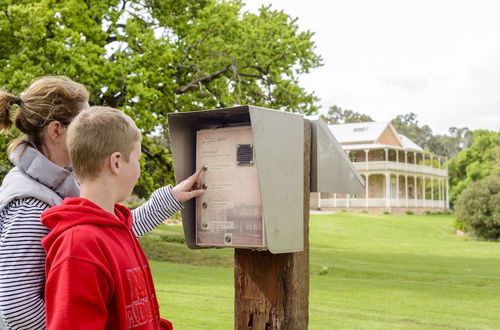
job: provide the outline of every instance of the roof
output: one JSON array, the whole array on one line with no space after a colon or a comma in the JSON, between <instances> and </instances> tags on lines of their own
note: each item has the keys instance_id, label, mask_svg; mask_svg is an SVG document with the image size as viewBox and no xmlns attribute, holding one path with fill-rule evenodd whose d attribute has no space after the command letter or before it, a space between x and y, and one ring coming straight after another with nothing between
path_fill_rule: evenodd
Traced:
<instances>
[{"instance_id":1,"label":"roof","mask_svg":"<svg viewBox=\"0 0 500 330\"><path fill-rule=\"evenodd\" d=\"M405 135L399 134L398 133L399 137L400 141L401 141L404 149L407 149L415 151L423 151L423 149L412 141L407 137Z\"/></svg>"},{"instance_id":2,"label":"roof","mask_svg":"<svg viewBox=\"0 0 500 330\"><path fill-rule=\"evenodd\" d=\"M329 127L339 143L370 142L375 142L381 135L385 129L389 124L389 122L365 122L361 123L353 123L341 124L329 125Z\"/></svg>"},{"instance_id":3,"label":"roof","mask_svg":"<svg viewBox=\"0 0 500 330\"><path fill-rule=\"evenodd\" d=\"M353 123L330 125L328 126L337 140L341 144L343 148L351 150L360 149L389 148L416 151L422 151L424 150L405 136L396 132L390 122L365 122L361 123ZM399 140L402 146L403 147L399 147L391 145L381 144L377 142L387 127L391 129Z\"/></svg>"},{"instance_id":4,"label":"roof","mask_svg":"<svg viewBox=\"0 0 500 330\"><path fill-rule=\"evenodd\" d=\"M363 142L375 142L380 136L385 129L389 124L388 122L369 122L365 123L354 123L344 124L330 125L328 126L337 140L340 144L344 143Z\"/></svg>"}]
</instances>

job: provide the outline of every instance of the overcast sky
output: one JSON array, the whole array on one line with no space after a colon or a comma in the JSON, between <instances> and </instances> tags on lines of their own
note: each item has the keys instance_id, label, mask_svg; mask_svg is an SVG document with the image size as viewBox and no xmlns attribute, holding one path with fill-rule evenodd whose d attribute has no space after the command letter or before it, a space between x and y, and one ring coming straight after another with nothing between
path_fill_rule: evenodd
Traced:
<instances>
[{"instance_id":1,"label":"overcast sky","mask_svg":"<svg viewBox=\"0 0 500 330\"><path fill-rule=\"evenodd\" d=\"M309 91L314 91L321 99L322 112L326 112L329 106L335 105L369 115L377 121L388 121L398 115L413 112L418 115L419 123L429 125L435 134L445 134L450 126L500 130L500 0L431 0L246 0L246 10L254 12L262 5L271 5L298 19L299 29L313 31L318 54L323 57L324 65L301 78L302 86Z\"/></svg>"}]
</instances>

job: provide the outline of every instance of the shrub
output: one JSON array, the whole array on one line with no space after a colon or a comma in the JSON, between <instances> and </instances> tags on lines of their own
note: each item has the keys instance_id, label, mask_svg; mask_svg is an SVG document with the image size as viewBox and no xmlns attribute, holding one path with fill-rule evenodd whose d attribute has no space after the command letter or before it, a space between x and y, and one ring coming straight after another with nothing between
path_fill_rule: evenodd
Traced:
<instances>
[{"instance_id":1,"label":"shrub","mask_svg":"<svg viewBox=\"0 0 500 330\"><path fill-rule=\"evenodd\" d=\"M407 210L406 213L408 215L414 215L414 212L410 210Z\"/></svg>"},{"instance_id":2,"label":"shrub","mask_svg":"<svg viewBox=\"0 0 500 330\"><path fill-rule=\"evenodd\" d=\"M488 240L500 240L500 175L490 175L483 179L473 183L462 192L457 199L456 204L457 226L464 225L463 228L476 237Z\"/></svg>"},{"instance_id":3,"label":"shrub","mask_svg":"<svg viewBox=\"0 0 500 330\"><path fill-rule=\"evenodd\" d=\"M464 232L468 231L466 229L465 223L461 222L459 222L455 219L452 224L453 228L457 230L459 230L463 232Z\"/></svg>"},{"instance_id":4,"label":"shrub","mask_svg":"<svg viewBox=\"0 0 500 330\"><path fill-rule=\"evenodd\" d=\"M391 213L388 211L385 211L382 213L387 215Z\"/></svg>"}]
</instances>

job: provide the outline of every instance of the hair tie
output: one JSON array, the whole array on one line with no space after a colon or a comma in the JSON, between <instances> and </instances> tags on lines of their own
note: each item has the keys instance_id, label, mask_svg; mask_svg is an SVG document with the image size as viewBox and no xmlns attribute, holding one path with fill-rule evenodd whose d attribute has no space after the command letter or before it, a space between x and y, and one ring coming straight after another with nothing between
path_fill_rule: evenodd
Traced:
<instances>
[{"instance_id":1,"label":"hair tie","mask_svg":"<svg viewBox=\"0 0 500 330\"><path fill-rule=\"evenodd\" d=\"M14 104L18 104L16 105L21 106L22 102L21 98L19 97L18 96L14 102Z\"/></svg>"}]
</instances>

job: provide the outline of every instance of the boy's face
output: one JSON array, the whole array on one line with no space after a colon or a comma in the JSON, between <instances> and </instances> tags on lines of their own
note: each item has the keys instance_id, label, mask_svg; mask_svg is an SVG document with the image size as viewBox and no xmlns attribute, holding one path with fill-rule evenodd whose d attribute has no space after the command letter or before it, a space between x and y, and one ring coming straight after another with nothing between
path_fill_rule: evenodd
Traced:
<instances>
[{"instance_id":1,"label":"boy's face","mask_svg":"<svg viewBox=\"0 0 500 330\"><path fill-rule=\"evenodd\" d=\"M117 201L120 202L126 199L130 196L135 185L140 175L140 161L142 154L141 149L141 145L140 141L137 141L129 157L129 161L127 163L123 157L121 162L120 177L120 184L121 192L123 192L123 196L120 196L120 200Z\"/></svg>"}]
</instances>

